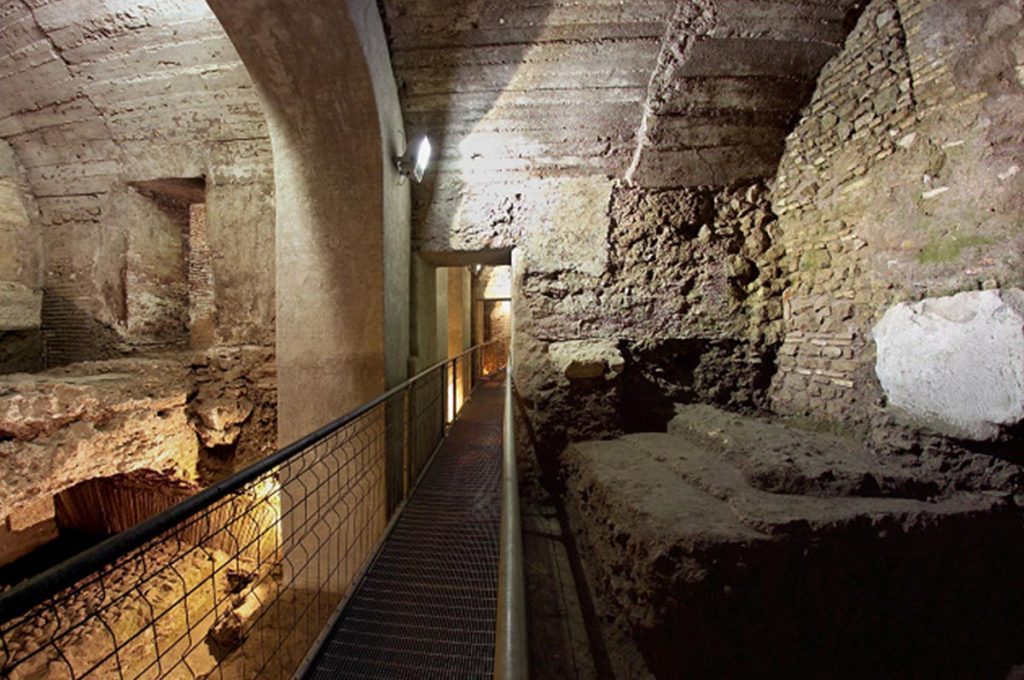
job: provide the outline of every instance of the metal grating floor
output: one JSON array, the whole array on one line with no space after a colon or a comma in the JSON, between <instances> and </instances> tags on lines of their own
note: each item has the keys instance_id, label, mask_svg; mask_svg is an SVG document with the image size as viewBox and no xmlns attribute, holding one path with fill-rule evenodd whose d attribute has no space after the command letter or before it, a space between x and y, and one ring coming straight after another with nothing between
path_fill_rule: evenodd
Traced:
<instances>
[{"instance_id":1,"label":"metal grating floor","mask_svg":"<svg viewBox=\"0 0 1024 680\"><path fill-rule=\"evenodd\" d=\"M500 380L483 380L473 393L395 525L376 560L359 585L305 677L314 680L341 678L492 678L493 672L496 619L501 499L502 418L504 390Z\"/></svg>"}]
</instances>

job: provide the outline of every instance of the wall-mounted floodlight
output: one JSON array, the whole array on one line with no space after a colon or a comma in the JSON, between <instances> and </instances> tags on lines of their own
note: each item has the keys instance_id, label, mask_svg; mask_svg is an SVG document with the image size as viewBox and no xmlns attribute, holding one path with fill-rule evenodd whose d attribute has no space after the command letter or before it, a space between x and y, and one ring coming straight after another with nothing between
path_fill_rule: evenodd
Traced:
<instances>
[{"instance_id":1,"label":"wall-mounted floodlight","mask_svg":"<svg viewBox=\"0 0 1024 680\"><path fill-rule=\"evenodd\" d=\"M425 135L416 148L415 153L410 152L403 156L396 158L396 163L398 170L403 177L411 177L418 183L422 182L423 178L428 167L432 153L432 146L429 139Z\"/></svg>"}]
</instances>

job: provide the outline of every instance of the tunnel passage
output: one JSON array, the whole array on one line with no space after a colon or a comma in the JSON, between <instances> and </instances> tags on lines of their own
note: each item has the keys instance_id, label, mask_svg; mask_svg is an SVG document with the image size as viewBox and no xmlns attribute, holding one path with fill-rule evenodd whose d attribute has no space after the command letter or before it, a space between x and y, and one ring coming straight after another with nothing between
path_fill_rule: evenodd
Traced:
<instances>
[{"instance_id":1,"label":"tunnel passage","mask_svg":"<svg viewBox=\"0 0 1024 680\"><path fill-rule=\"evenodd\" d=\"M494 672L501 496L502 419L504 395L502 372L485 379L476 387L381 549L333 626L313 663L303 677L314 679L354 676L384 678L493 678Z\"/></svg>"}]
</instances>

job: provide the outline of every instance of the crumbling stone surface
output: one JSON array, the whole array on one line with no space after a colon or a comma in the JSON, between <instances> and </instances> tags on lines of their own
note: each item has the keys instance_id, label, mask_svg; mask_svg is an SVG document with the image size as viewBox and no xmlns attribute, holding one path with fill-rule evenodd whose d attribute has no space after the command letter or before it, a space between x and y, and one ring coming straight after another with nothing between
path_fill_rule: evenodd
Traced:
<instances>
[{"instance_id":1,"label":"crumbling stone surface","mask_svg":"<svg viewBox=\"0 0 1024 680\"><path fill-rule=\"evenodd\" d=\"M39 330L41 323L42 248L37 206L25 180L24 171L9 144L0 139L0 251L3 255L0 259L0 373L37 370L43 368L44 354Z\"/></svg>"},{"instance_id":2,"label":"crumbling stone surface","mask_svg":"<svg viewBox=\"0 0 1024 680\"><path fill-rule=\"evenodd\" d=\"M42 295L41 291L35 291L21 284L10 282L0 282L0 332L9 331L21 331L40 328L41 316Z\"/></svg>"},{"instance_id":3,"label":"crumbling stone surface","mask_svg":"<svg viewBox=\"0 0 1024 680\"><path fill-rule=\"evenodd\" d=\"M615 343L610 341L596 341L576 340L571 341L552 343L548 348L550 359L555 369L568 380L576 380L598 378L612 379L622 372L624 365L624 358Z\"/></svg>"},{"instance_id":4,"label":"crumbling stone surface","mask_svg":"<svg viewBox=\"0 0 1024 680\"><path fill-rule=\"evenodd\" d=\"M868 5L841 52L823 69L816 94L788 139L772 194L789 286L785 292L785 336L772 389L772 407L779 412L854 423L875 430L880 441L896 431L874 369L877 355L870 331L891 305L975 290L1022 285L1024 243L1018 220L1024 205L1024 182L1018 144L1024 108L1024 84L1021 80L1019 45L1024 23L1017 3L1001 0L956 4L939 0L875 0Z\"/></svg>"},{"instance_id":5,"label":"crumbling stone surface","mask_svg":"<svg viewBox=\"0 0 1024 680\"><path fill-rule=\"evenodd\" d=\"M276 365L273 349L265 347L248 346L216 349L194 355L192 362L196 388L189 405L190 420L207 452L202 461L201 470L204 479L214 481L270 454L276 449Z\"/></svg>"},{"instance_id":6,"label":"crumbling stone surface","mask_svg":"<svg viewBox=\"0 0 1024 680\"><path fill-rule=\"evenodd\" d=\"M1005 427L1016 425L1024 416L1024 290L1011 289L966 292L951 296L893 305L872 330L877 349L876 372L890 405L905 411L935 428L957 436L977 440L997 438Z\"/></svg>"},{"instance_id":7,"label":"crumbling stone surface","mask_svg":"<svg viewBox=\"0 0 1024 680\"><path fill-rule=\"evenodd\" d=\"M532 417L543 459L552 459L567 441L606 436L624 431L665 428L674 401L706 401L741 408L761 408L781 331L782 304L778 262L783 253L774 243L775 220L764 185L755 183L726 189L645 190L615 185L607 211L607 262L597 276L583 272L568 261L556 272L548 264L536 270L528 251L523 255L516 285L517 386Z\"/></svg>"},{"instance_id":8,"label":"crumbling stone surface","mask_svg":"<svg viewBox=\"0 0 1024 680\"><path fill-rule=\"evenodd\" d=\"M200 485L215 482L273 451L276 445L276 416L275 365L270 347L219 348L194 355L184 354L155 359L129 359L82 363L37 374L15 374L0 380L0 459L5 473L0 477L0 518L17 513L39 498L50 497L85 481L138 471L151 471Z\"/></svg>"},{"instance_id":9,"label":"crumbling stone surface","mask_svg":"<svg viewBox=\"0 0 1024 680\"><path fill-rule=\"evenodd\" d=\"M156 359L85 363L40 374L16 374L3 379L0 397L0 452L4 473L0 480L0 516L8 516L40 496L53 495L82 481L144 468L169 472L186 479L195 477L200 450L186 414L190 381L187 367L181 360Z\"/></svg>"},{"instance_id":10,"label":"crumbling stone surface","mask_svg":"<svg viewBox=\"0 0 1024 680\"><path fill-rule=\"evenodd\" d=\"M611 650L617 677L863 677L1002 677L1019 658L1024 630L1017 576L1024 565L1021 512L1013 497L1024 489L1020 468L1009 477L971 478L956 471L960 463L929 470L931 462L883 457L852 441L724 412L705 406L683 407L666 434L649 433L571 445L565 455L567 482L566 506L604 627L629 632L647 667L627 666L628 650Z\"/></svg>"}]
</instances>

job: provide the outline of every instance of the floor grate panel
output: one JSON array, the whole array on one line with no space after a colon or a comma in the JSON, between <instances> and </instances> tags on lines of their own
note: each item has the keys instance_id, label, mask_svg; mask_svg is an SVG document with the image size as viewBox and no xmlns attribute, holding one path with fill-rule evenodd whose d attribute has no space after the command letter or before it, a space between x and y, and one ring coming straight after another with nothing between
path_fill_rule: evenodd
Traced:
<instances>
[{"instance_id":1,"label":"floor grate panel","mask_svg":"<svg viewBox=\"0 0 1024 680\"><path fill-rule=\"evenodd\" d=\"M501 500L502 419L504 391L500 381L482 381L464 408L423 479L406 506L377 558L336 623L306 677L315 680L342 678L390 679L463 678L492 678L494 656Z\"/></svg>"}]
</instances>

